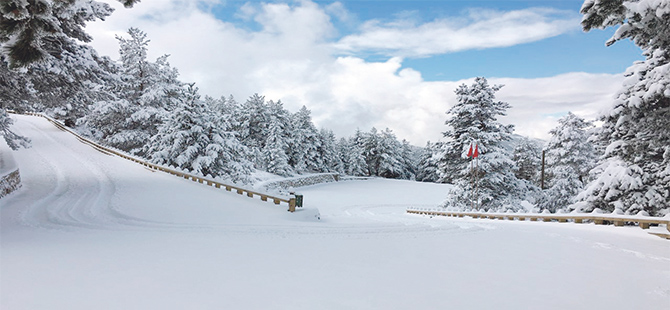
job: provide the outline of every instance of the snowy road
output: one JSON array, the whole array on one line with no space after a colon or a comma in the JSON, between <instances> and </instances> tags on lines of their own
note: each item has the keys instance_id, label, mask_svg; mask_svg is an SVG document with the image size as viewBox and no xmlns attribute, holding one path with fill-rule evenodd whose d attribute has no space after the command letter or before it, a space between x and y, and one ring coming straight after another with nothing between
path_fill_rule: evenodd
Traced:
<instances>
[{"instance_id":1,"label":"snowy road","mask_svg":"<svg viewBox=\"0 0 670 310\"><path fill-rule=\"evenodd\" d=\"M292 214L278 206L170 176L97 151L38 117L17 116L16 131L33 139L33 148L14 153L21 170L24 187L0 201L0 309L663 309L670 304L670 243L634 227L615 228L605 226L420 217L405 214L405 207L432 206L442 201L449 186L389 180L350 181L303 187L306 208ZM318 222L312 216L317 207L323 218Z\"/></svg>"}]
</instances>

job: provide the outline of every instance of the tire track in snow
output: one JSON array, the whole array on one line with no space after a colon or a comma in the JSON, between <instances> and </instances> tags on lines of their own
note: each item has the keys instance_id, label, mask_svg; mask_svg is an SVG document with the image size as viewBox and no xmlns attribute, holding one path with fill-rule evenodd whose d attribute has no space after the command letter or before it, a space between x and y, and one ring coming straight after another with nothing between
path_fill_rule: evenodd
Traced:
<instances>
[{"instance_id":1,"label":"tire track in snow","mask_svg":"<svg viewBox=\"0 0 670 310\"><path fill-rule=\"evenodd\" d=\"M20 133L31 138L34 146L21 155L29 157L27 161L31 163L39 163L38 167L23 168L25 189L42 197L26 206L19 214L19 222L28 226L47 229L68 230L75 228L100 229L123 229L131 227L164 226L170 224L148 221L123 215L110 204L117 187L103 168L98 166L102 162L91 156L108 156L101 153L82 152L81 148L88 148L74 137L53 127L53 125L38 118L21 117ZM53 137L58 135L63 135L58 141ZM67 169L71 167L77 167L77 169ZM68 142L62 144L59 140Z\"/></svg>"}]
</instances>

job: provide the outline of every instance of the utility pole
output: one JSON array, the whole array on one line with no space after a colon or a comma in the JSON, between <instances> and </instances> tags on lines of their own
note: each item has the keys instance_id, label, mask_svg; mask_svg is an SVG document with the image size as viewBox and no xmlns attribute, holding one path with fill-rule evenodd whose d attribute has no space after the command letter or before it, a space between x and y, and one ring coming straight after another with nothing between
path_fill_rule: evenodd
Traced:
<instances>
[{"instance_id":1,"label":"utility pole","mask_svg":"<svg viewBox=\"0 0 670 310\"><path fill-rule=\"evenodd\" d=\"M545 150L542 150L542 158L541 175L541 189L544 190L545 169Z\"/></svg>"}]
</instances>

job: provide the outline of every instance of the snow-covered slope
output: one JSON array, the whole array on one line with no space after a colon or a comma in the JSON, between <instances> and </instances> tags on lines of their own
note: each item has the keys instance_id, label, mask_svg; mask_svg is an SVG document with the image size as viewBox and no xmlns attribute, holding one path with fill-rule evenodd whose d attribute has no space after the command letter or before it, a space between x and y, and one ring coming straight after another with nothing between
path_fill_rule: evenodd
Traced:
<instances>
[{"instance_id":1,"label":"snow-covered slope","mask_svg":"<svg viewBox=\"0 0 670 310\"><path fill-rule=\"evenodd\" d=\"M95 150L40 118L17 115L16 132L31 138L34 147L14 153L22 172L23 188L0 200L0 309L634 309L660 309L670 304L670 247L668 241L650 235L636 227L615 228L605 226L420 217L405 214L406 207L436 206L445 196L449 185L375 179L322 184L299 189L305 197L305 208L291 215L286 208L170 176Z\"/></svg>"}]
</instances>

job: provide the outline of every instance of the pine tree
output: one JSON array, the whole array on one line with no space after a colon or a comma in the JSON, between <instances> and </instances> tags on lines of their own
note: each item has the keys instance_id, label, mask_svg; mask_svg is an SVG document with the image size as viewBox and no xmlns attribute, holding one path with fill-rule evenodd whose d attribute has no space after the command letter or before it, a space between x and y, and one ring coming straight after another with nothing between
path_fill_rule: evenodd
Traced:
<instances>
[{"instance_id":1,"label":"pine tree","mask_svg":"<svg viewBox=\"0 0 670 310\"><path fill-rule=\"evenodd\" d=\"M415 147L411 145L408 141L403 139L400 143L401 145L401 150L400 154L399 154L402 166L402 172L400 178L410 180L415 180L417 173L418 169L418 165L420 153L420 148Z\"/></svg>"},{"instance_id":2,"label":"pine tree","mask_svg":"<svg viewBox=\"0 0 670 310\"><path fill-rule=\"evenodd\" d=\"M318 170L320 172L333 172L337 171L337 167L341 166L340 159L337 155L336 144L336 139L334 133L330 130L324 129L319 130L319 141L320 146L317 148L319 162L321 166Z\"/></svg>"},{"instance_id":3,"label":"pine tree","mask_svg":"<svg viewBox=\"0 0 670 310\"><path fill-rule=\"evenodd\" d=\"M189 85L183 100L160 127L157 135L152 138L148 151L151 156L151 161L158 164L174 166L183 169L188 169L199 175L226 178L238 183L246 183L250 181L249 176L253 168L247 160L246 148L238 141L233 133L225 131L217 127L212 119L215 115L199 97L197 90L193 85Z\"/></svg>"},{"instance_id":4,"label":"pine tree","mask_svg":"<svg viewBox=\"0 0 670 310\"><path fill-rule=\"evenodd\" d=\"M498 122L497 118L504 115L506 110L511 106L507 103L495 100L495 94L502 86L489 86L486 78L476 78L473 84L469 87L464 84L458 87L456 91L458 103L447 112L451 116L445 123L449 126L444 136L449 140L443 144L443 157L440 161L439 166L442 180L447 180L451 179L455 181L455 187L446 202L447 206L463 208L470 207L473 194L477 195L478 205L485 209L520 209L519 198L525 196L523 185L515 176L513 172L514 163L509 156L501 143L510 140L513 126L509 125L505 126ZM473 176L467 154L471 145L479 149L478 166ZM473 177L478 182L472 183Z\"/></svg>"},{"instance_id":5,"label":"pine tree","mask_svg":"<svg viewBox=\"0 0 670 310\"><path fill-rule=\"evenodd\" d=\"M544 196L538 207L554 212L558 210L565 210L573 203L576 196L583 188L587 181L589 170L593 168L597 157L593 147L589 141L590 134L588 130L593 125L572 113L569 114L559 120L559 126L550 131L551 138L546 147L547 177L545 183L549 187L544 192Z\"/></svg>"},{"instance_id":6,"label":"pine tree","mask_svg":"<svg viewBox=\"0 0 670 310\"><path fill-rule=\"evenodd\" d=\"M670 22L670 1L586 0L582 7L582 25L585 31L620 25L611 39L606 42L608 46L620 40L629 39L642 49L646 60L636 63L627 70L624 85L616 97L614 108L602 116L603 125L597 137L597 143L604 147L605 152L598 166L591 171L595 178L577 198L582 202L580 208L587 211L597 208L609 211L617 209L632 214L644 211L653 215L660 215L670 213L670 133Z\"/></svg>"},{"instance_id":7,"label":"pine tree","mask_svg":"<svg viewBox=\"0 0 670 310\"><path fill-rule=\"evenodd\" d=\"M539 178L541 167L541 155L542 151L539 145L527 137L523 137L517 144L514 149L512 158L516 167L514 172L516 177L533 183L539 184L540 178Z\"/></svg>"},{"instance_id":8,"label":"pine tree","mask_svg":"<svg viewBox=\"0 0 670 310\"><path fill-rule=\"evenodd\" d=\"M3 56L0 55L0 92L3 94L0 97L0 133L10 147L15 150L22 146L27 147L29 142L27 138L14 133L10 128L14 121L8 115L7 110L14 110L20 112L24 110L35 97L31 93L28 88L28 82L23 75L9 69L5 61Z\"/></svg>"},{"instance_id":9,"label":"pine tree","mask_svg":"<svg viewBox=\"0 0 670 310\"><path fill-rule=\"evenodd\" d=\"M267 137L262 152L262 166L268 172L283 176L288 176L292 175L293 171L292 167L288 163L289 159L288 155L289 151L289 137L288 128L290 128L288 111L285 110L281 101L273 102L275 101L269 100L265 109L268 129Z\"/></svg>"},{"instance_id":10,"label":"pine tree","mask_svg":"<svg viewBox=\"0 0 670 310\"><path fill-rule=\"evenodd\" d=\"M269 130L269 134L266 140L263 150L263 156L266 163L265 167L266 171L275 174L282 176L290 176L292 171L292 170L288 163L288 157L286 154L286 143L283 137L284 131L280 126L281 126L279 122L271 122Z\"/></svg>"},{"instance_id":11,"label":"pine tree","mask_svg":"<svg viewBox=\"0 0 670 310\"><path fill-rule=\"evenodd\" d=\"M362 135L362 145L363 153L366 162L367 170L370 176L379 176L380 169L382 157L380 153L383 150L379 148L380 143L379 139L380 139L377 129L373 127L370 132Z\"/></svg>"},{"instance_id":12,"label":"pine tree","mask_svg":"<svg viewBox=\"0 0 670 310\"><path fill-rule=\"evenodd\" d=\"M176 69L170 67L166 55L160 57L154 62L147 61L146 57L149 41L143 31L131 27L128 32L130 39L117 36L120 46L121 64L118 69L118 83L116 84L118 91L113 98L99 101L92 105L90 113L80 123L94 131L93 135L105 144L141 156L147 156L145 146L147 141L158 132L158 128L167 116L167 112L175 107L181 99L183 84L178 79L178 73Z\"/></svg>"},{"instance_id":13,"label":"pine tree","mask_svg":"<svg viewBox=\"0 0 670 310\"><path fill-rule=\"evenodd\" d=\"M83 29L85 23L99 19L103 20L112 13L113 9L107 4L96 1L86 0L54 1L50 0L5 0L0 3L0 90L2 94L0 101L0 110L13 109L18 111L33 110L33 104L40 103L35 95L36 91L43 91L38 94L43 100L45 95L65 95L70 101L54 107L55 101L46 99L41 102L60 110L61 114L79 113L75 118L83 115L79 105L91 98L85 98L87 93L78 88L81 83L80 76L72 76L52 68L34 74L36 70L30 66L38 64L63 68L60 60L72 61L68 54L78 55L77 49L81 50L82 46L78 42L89 42L93 39ZM62 80L70 79L76 83L70 83L70 90L77 88L77 92L54 90L52 81L44 83L51 92L44 92L44 89L34 89L35 81L44 81L53 74ZM8 128L2 135L7 139L12 139L21 145L27 140L14 135ZM4 112L0 117L0 123L8 126L11 122ZM140 0L121 0L127 8ZM16 72L8 69L27 69L28 71ZM73 123L72 118L66 118L66 122ZM27 76L33 76L33 81ZM94 89L88 93L95 93ZM60 84L61 87L69 84ZM88 89L94 88L89 85Z\"/></svg>"},{"instance_id":14,"label":"pine tree","mask_svg":"<svg viewBox=\"0 0 670 310\"><path fill-rule=\"evenodd\" d=\"M423 182L437 182L439 178L438 171L438 162L439 150L442 146L438 143L431 143L429 140L426 145L422 150L420 156L419 162L417 168L416 180Z\"/></svg>"},{"instance_id":15,"label":"pine tree","mask_svg":"<svg viewBox=\"0 0 670 310\"><path fill-rule=\"evenodd\" d=\"M241 140L246 146L254 150L259 150L263 148L268 135L268 127L270 123L268 109L268 107L265 101L265 97L258 94L253 94L240 108L241 112L239 118Z\"/></svg>"},{"instance_id":16,"label":"pine tree","mask_svg":"<svg viewBox=\"0 0 670 310\"><path fill-rule=\"evenodd\" d=\"M114 11L108 4L96 1L84 0L55 1L51 0L4 0L0 5L0 53L7 57L11 67L21 67L52 58L60 59L65 46L74 40L85 42L90 42L93 38L82 29L87 21L103 20ZM126 7L130 7L139 0L120 0Z\"/></svg>"},{"instance_id":17,"label":"pine tree","mask_svg":"<svg viewBox=\"0 0 670 310\"><path fill-rule=\"evenodd\" d=\"M292 115L292 120L290 146L289 163L298 173L319 171L320 163L318 150L320 143L318 136L318 132L311 120L311 113L304 105L300 110Z\"/></svg>"},{"instance_id":18,"label":"pine tree","mask_svg":"<svg viewBox=\"0 0 670 310\"><path fill-rule=\"evenodd\" d=\"M3 107L19 111L37 111L44 112L62 121L68 126L74 127L78 119L87 114L90 104L99 100L107 100L111 98L110 85L114 83L114 75L115 67L109 58L98 56L94 49L89 46L82 45L73 40L67 40L62 43L59 58L49 57L41 61L28 64L20 68L11 69L4 56L0 57L0 90L3 94L0 98L0 102Z\"/></svg>"},{"instance_id":19,"label":"pine tree","mask_svg":"<svg viewBox=\"0 0 670 310\"><path fill-rule=\"evenodd\" d=\"M363 150L356 141L356 135L349 139L341 138L339 144L340 151L340 156L343 167L343 173L347 175L356 176L362 176L367 175L367 172L365 158L363 155ZM361 135L360 130L357 130L357 134Z\"/></svg>"},{"instance_id":20,"label":"pine tree","mask_svg":"<svg viewBox=\"0 0 670 310\"><path fill-rule=\"evenodd\" d=\"M380 132L378 142L376 153L379 158L377 170L379 176L386 178L401 178L406 171L405 170L402 154L402 146L390 129L386 128L384 131Z\"/></svg>"},{"instance_id":21,"label":"pine tree","mask_svg":"<svg viewBox=\"0 0 670 310\"><path fill-rule=\"evenodd\" d=\"M395 134L388 128L383 131L379 132L373 127L370 132L354 138L358 140L363 151L363 156L365 159L368 174L372 176L380 176L386 178L411 178L413 175L413 168L407 164L408 160L403 157L405 150L403 144L397 140Z\"/></svg>"},{"instance_id":22,"label":"pine tree","mask_svg":"<svg viewBox=\"0 0 670 310\"><path fill-rule=\"evenodd\" d=\"M114 98L114 87L116 86L117 72L118 67L107 57L100 57L91 46L72 44L64 47L59 60L50 60L31 65L26 68L25 76L29 81L34 93L33 109L44 112L62 121L67 125L73 127L79 119L86 115L89 111L91 103L103 100L110 100Z\"/></svg>"}]
</instances>

